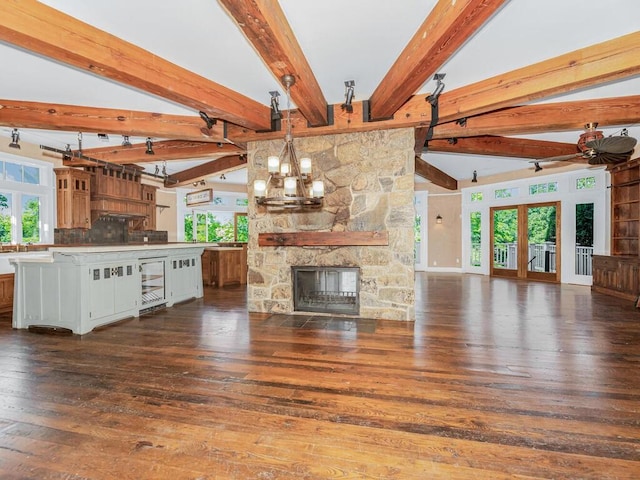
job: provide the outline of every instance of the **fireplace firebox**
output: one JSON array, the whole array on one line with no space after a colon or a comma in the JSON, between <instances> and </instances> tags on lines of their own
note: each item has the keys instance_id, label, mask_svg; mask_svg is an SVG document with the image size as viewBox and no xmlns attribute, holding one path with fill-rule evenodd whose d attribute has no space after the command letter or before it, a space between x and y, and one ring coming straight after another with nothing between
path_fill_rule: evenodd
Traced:
<instances>
[{"instance_id":1,"label":"fireplace firebox","mask_svg":"<svg viewBox=\"0 0 640 480\"><path fill-rule=\"evenodd\" d=\"M293 266L292 270L294 301L294 311L331 313L353 315L359 315L359 278L360 270L356 267L321 267Z\"/></svg>"}]
</instances>

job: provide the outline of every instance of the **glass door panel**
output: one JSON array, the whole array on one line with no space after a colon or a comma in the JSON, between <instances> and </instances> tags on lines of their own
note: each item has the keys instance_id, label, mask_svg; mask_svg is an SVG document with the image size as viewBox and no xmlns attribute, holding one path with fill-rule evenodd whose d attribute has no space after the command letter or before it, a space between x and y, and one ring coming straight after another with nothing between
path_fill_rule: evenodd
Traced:
<instances>
[{"instance_id":1,"label":"glass door panel","mask_svg":"<svg viewBox=\"0 0 640 480\"><path fill-rule=\"evenodd\" d=\"M535 272L556 273L556 208L554 204L549 206L529 206L527 209L527 225L528 239L527 244L528 248L527 252L528 272Z\"/></svg>"},{"instance_id":2,"label":"glass door panel","mask_svg":"<svg viewBox=\"0 0 640 480\"><path fill-rule=\"evenodd\" d=\"M576 247L575 256L575 275L592 275L593 234L594 222L594 203L576 204L576 234L575 243Z\"/></svg>"},{"instance_id":3,"label":"glass door panel","mask_svg":"<svg viewBox=\"0 0 640 480\"><path fill-rule=\"evenodd\" d=\"M500 271L517 271L518 267L518 208L498 208L492 209L492 258L493 256L492 269L493 273L500 274Z\"/></svg>"},{"instance_id":4,"label":"glass door panel","mask_svg":"<svg viewBox=\"0 0 640 480\"><path fill-rule=\"evenodd\" d=\"M482 267L481 242L481 212L471 212L470 217L470 230L471 240L470 261L470 265L474 267Z\"/></svg>"}]
</instances>

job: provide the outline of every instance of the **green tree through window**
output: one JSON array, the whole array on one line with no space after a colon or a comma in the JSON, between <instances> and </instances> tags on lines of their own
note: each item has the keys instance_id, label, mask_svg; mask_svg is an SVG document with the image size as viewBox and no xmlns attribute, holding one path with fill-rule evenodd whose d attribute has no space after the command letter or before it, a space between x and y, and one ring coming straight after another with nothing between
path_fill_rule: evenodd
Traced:
<instances>
[{"instance_id":1,"label":"green tree through window","mask_svg":"<svg viewBox=\"0 0 640 480\"><path fill-rule=\"evenodd\" d=\"M11 234L11 194L0 194L0 242L5 243L9 243L12 241Z\"/></svg>"},{"instance_id":2,"label":"green tree through window","mask_svg":"<svg viewBox=\"0 0 640 480\"><path fill-rule=\"evenodd\" d=\"M22 243L36 243L40 241L40 199L36 196L23 196L22 199L23 206L22 219Z\"/></svg>"}]
</instances>

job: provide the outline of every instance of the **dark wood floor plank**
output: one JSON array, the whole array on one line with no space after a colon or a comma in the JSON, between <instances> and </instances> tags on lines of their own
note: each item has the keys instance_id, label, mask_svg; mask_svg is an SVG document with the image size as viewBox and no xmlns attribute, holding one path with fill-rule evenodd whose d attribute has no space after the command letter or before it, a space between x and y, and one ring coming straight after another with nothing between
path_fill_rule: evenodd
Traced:
<instances>
[{"instance_id":1,"label":"dark wood floor plank","mask_svg":"<svg viewBox=\"0 0 640 480\"><path fill-rule=\"evenodd\" d=\"M11 330L7 323L0 324L0 478L91 479L165 478L300 479L353 478L398 479L446 478L451 479L636 479L640 470L640 426L637 415L640 398L640 324L638 311L627 302L591 293L587 287L523 282L453 274L418 274L416 322L375 321L361 330L348 318L340 331L340 319L283 323L276 317L245 312L246 287L206 288L203 299L101 329L84 336L51 336Z\"/></svg>"}]
</instances>

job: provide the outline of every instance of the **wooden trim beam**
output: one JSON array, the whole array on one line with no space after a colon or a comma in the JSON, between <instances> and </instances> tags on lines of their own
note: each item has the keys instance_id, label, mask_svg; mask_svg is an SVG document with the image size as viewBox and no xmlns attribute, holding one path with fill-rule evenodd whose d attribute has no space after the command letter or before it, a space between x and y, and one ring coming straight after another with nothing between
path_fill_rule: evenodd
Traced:
<instances>
[{"instance_id":1,"label":"wooden trim beam","mask_svg":"<svg viewBox=\"0 0 640 480\"><path fill-rule=\"evenodd\" d=\"M203 142L224 142L224 122L219 122L209 130L204 121L198 116L173 115L139 111L112 109L0 99L0 124L16 128L27 128L63 131L80 131L84 133L99 133L187 140Z\"/></svg>"},{"instance_id":2,"label":"wooden trim beam","mask_svg":"<svg viewBox=\"0 0 640 480\"><path fill-rule=\"evenodd\" d=\"M327 102L304 54L277 0L219 0L234 20L247 39L253 46L273 74L279 79L286 75L293 75L296 82L291 88L291 97L311 126L315 127L328 124Z\"/></svg>"},{"instance_id":3,"label":"wooden trim beam","mask_svg":"<svg viewBox=\"0 0 640 480\"><path fill-rule=\"evenodd\" d=\"M636 32L525 67L444 93L439 98L439 124L445 123L505 108L514 107L528 102L571 91L633 76L640 73L640 63L636 52L640 49L640 32ZM362 102L354 102L354 115L335 115L333 125L311 129L294 115L292 122L295 128L294 134L301 137L407 127L428 126L431 120L431 109L425 95L415 95L398 110L392 119L375 122L367 122L362 119ZM259 134L243 129L230 127L228 136L232 141L264 140L278 138L273 132Z\"/></svg>"},{"instance_id":4,"label":"wooden trim beam","mask_svg":"<svg viewBox=\"0 0 640 480\"><path fill-rule=\"evenodd\" d=\"M597 121L600 127L611 126L631 125L640 122L640 95L632 96L520 106L503 109L466 118L463 126L458 122L448 122L437 125L434 129L433 138L457 138L484 135L511 135L540 133L556 131L581 130L587 122Z\"/></svg>"},{"instance_id":5,"label":"wooden trim beam","mask_svg":"<svg viewBox=\"0 0 640 480\"><path fill-rule=\"evenodd\" d=\"M575 154L579 152L576 144L572 143L555 142L518 138L494 136L460 137L455 143L445 139L429 140L428 151L493 156L510 157L528 159L541 159L558 156Z\"/></svg>"},{"instance_id":6,"label":"wooden trim beam","mask_svg":"<svg viewBox=\"0 0 640 480\"><path fill-rule=\"evenodd\" d=\"M83 154L89 157L115 164L150 163L177 160L212 158L236 154L238 155L247 153L245 149L229 143L217 144L197 142L172 140L168 141L153 142L154 155L146 154L146 144L134 144L130 147L103 147L83 150ZM72 160L65 163L69 166L78 166L93 165L93 163L88 163L81 160Z\"/></svg>"},{"instance_id":7,"label":"wooden trim beam","mask_svg":"<svg viewBox=\"0 0 640 480\"><path fill-rule=\"evenodd\" d=\"M155 55L139 47L34 0L0 1L0 40L54 60L158 96L197 111L204 111L212 118L217 118L252 129L265 130L271 128L270 109L266 106Z\"/></svg>"},{"instance_id":8,"label":"wooden trim beam","mask_svg":"<svg viewBox=\"0 0 640 480\"><path fill-rule=\"evenodd\" d=\"M305 232L283 233L258 233L258 245L275 247L286 246L387 246L389 243L389 235L388 231L346 231L342 232Z\"/></svg>"},{"instance_id":9,"label":"wooden trim beam","mask_svg":"<svg viewBox=\"0 0 640 480\"><path fill-rule=\"evenodd\" d=\"M505 0L467 0L455 2L448 0L439 0L433 9L387 73L370 98L370 116L373 121L391 117L448 60L505 2Z\"/></svg>"},{"instance_id":10,"label":"wooden trim beam","mask_svg":"<svg viewBox=\"0 0 640 480\"><path fill-rule=\"evenodd\" d=\"M449 190L458 190L458 185L457 180L436 167L423 160L420 156L415 156L415 174L439 186Z\"/></svg>"},{"instance_id":11,"label":"wooden trim beam","mask_svg":"<svg viewBox=\"0 0 640 480\"><path fill-rule=\"evenodd\" d=\"M178 187L212 175L225 173L245 167L247 162L246 155L230 155L207 162L171 175L172 183L166 183L164 187Z\"/></svg>"},{"instance_id":12,"label":"wooden trim beam","mask_svg":"<svg viewBox=\"0 0 640 480\"><path fill-rule=\"evenodd\" d=\"M583 88L630 77L640 73L640 63L638 55L640 48L640 31L638 31L531 65L444 93L440 96L439 107L439 123L441 123L518 105ZM411 101L421 103L421 99L414 97Z\"/></svg>"}]
</instances>

